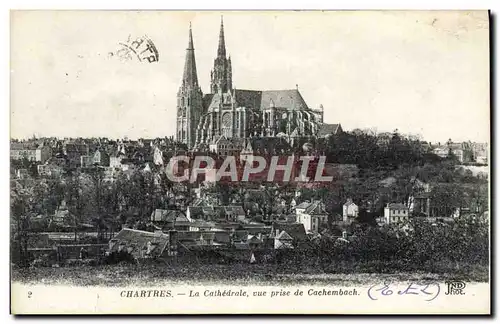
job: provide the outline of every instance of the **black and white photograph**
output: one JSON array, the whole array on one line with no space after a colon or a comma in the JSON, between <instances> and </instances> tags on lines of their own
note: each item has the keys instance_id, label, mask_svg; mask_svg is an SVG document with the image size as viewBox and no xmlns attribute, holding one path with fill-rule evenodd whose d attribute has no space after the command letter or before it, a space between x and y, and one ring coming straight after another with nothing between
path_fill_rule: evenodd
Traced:
<instances>
[{"instance_id":1,"label":"black and white photograph","mask_svg":"<svg viewBox=\"0 0 500 324\"><path fill-rule=\"evenodd\" d=\"M10 312L17 314L490 314L491 251L490 242L490 13L486 10L312 11L14 10L10 11Z\"/></svg>"}]
</instances>

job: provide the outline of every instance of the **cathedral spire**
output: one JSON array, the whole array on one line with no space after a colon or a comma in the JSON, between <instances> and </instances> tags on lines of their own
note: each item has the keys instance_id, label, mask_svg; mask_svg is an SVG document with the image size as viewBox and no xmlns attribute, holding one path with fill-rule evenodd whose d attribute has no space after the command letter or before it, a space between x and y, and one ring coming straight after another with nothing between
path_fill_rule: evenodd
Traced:
<instances>
[{"instance_id":1,"label":"cathedral spire","mask_svg":"<svg viewBox=\"0 0 500 324\"><path fill-rule=\"evenodd\" d=\"M220 92L225 93L232 89L232 71L231 62L230 58L226 58L226 51L224 35L224 28L223 19L221 16L221 21L219 38L219 42L217 52L217 56L214 61L214 66L211 73L211 93L216 93Z\"/></svg>"},{"instance_id":2,"label":"cathedral spire","mask_svg":"<svg viewBox=\"0 0 500 324\"><path fill-rule=\"evenodd\" d=\"M190 50L194 50L193 40L192 35L192 26L190 21L189 26L189 38L188 49Z\"/></svg>"},{"instance_id":3,"label":"cathedral spire","mask_svg":"<svg viewBox=\"0 0 500 324\"><path fill-rule=\"evenodd\" d=\"M223 18L221 15L221 21L219 38L219 42L217 56L220 57L225 58L226 56L225 40L224 35L224 29Z\"/></svg>"},{"instance_id":4,"label":"cathedral spire","mask_svg":"<svg viewBox=\"0 0 500 324\"><path fill-rule=\"evenodd\" d=\"M189 36L188 47L186 50L186 54L184 70L182 84L184 86L189 86L193 88L198 87L198 82L196 65L195 58L194 47L192 33L191 23L190 22L189 32Z\"/></svg>"},{"instance_id":5,"label":"cathedral spire","mask_svg":"<svg viewBox=\"0 0 500 324\"><path fill-rule=\"evenodd\" d=\"M198 83L196 64L191 24L190 23L188 38L188 45L186 52L185 62L182 80L182 83L177 94L177 117L176 140L185 144L190 148L194 147L196 138L196 131L203 109L203 95Z\"/></svg>"}]
</instances>

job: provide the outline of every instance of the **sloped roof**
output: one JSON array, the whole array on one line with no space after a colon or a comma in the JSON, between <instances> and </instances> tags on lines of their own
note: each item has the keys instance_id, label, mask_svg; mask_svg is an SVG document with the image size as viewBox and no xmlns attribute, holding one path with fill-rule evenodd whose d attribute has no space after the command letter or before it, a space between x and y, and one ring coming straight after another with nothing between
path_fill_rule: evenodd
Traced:
<instances>
[{"instance_id":1,"label":"sloped roof","mask_svg":"<svg viewBox=\"0 0 500 324\"><path fill-rule=\"evenodd\" d=\"M207 206L205 201L202 199L197 198L197 199L194 200L192 204L193 207L203 207Z\"/></svg>"},{"instance_id":2,"label":"sloped roof","mask_svg":"<svg viewBox=\"0 0 500 324\"><path fill-rule=\"evenodd\" d=\"M275 222L273 225L275 231L276 229L287 232L294 240L300 240L298 241L306 240L307 236L305 230L304 225L300 223L285 223Z\"/></svg>"},{"instance_id":3,"label":"sloped roof","mask_svg":"<svg viewBox=\"0 0 500 324\"><path fill-rule=\"evenodd\" d=\"M233 239L235 240L242 241L246 241L248 237L249 234L247 230L236 230L233 234Z\"/></svg>"},{"instance_id":4,"label":"sloped roof","mask_svg":"<svg viewBox=\"0 0 500 324\"><path fill-rule=\"evenodd\" d=\"M318 137L322 137L334 134L334 135L339 133L343 130L342 129L340 124L330 124L324 123L322 124L321 124L318 130L317 135Z\"/></svg>"},{"instance_id":5,"label":"sloped roof","mask_svg":"<svg viewBox=\"0 0 500 324\"><path fill-rule=\"evenodd\" d=\"M215 144L226 144L231 142L223 135L221 135L216 141L215 139Z\"/></svg>"},{"instance_id":6,"label":"sloped roof","mask_svg":"<svg viewBox=\"0 0 500 324\"><path fill-rule=\"evenodd\" d=\"M290 90L268 90L262 92L262 96L260 108L265 109L271 107L271 103L275 108L297 109L299 110L304 109L308 109L307 105L305 102L298 89L294 89Z\"/></svg>"},{"instance_id":7,"label":"sloped roof","mask_svg":"<svg viewBox=\"0 0 500 324\"><path fill-rule=\"evenodd\" d=\"M298 89L276 90L266 90L262 91L258 90L254 90L234 89L234 98L238 107L245 107L251 109L267 109L271 107L280 108L290 110L304 110L309 109ZM222 94L222 99L220 94L214 94L210 96L206 95L203 100L205 109L217 107L219 106L221 100L223 100L227 94Z\"/></svg>"},{"instance_id":8,"label":"sloped roof","mask_svg":"<svg viewBox=\"0 0 500 324\"><path fill-rule=\"evenodd\" d=\"M203 218L203 216L208 216L205 218L220 217L225 217L225 215L246 215L244 209L240 206L213 206L215 207L209 206L190 206L188 207L190 214L191 218Z\"/></svg>"},{"instance_id":9,"label":"sloped roof","mask_svg":"<svg viewBox=\"0 0 500 324\"><path fill-rule=\"evenodd\" d=\"M215 232L197 231L178 231L178 238L180 242L181 240L183 244L188 244L189 241L194 242L192 241L210 240L214 240L215 236Z\"/></svg>"},{"instance_id":10,"label":"sloped roof","mask_svg":"<svg viewBox=\"0 0 500 324\"><path fill-rule=\"evenodd\" d=\"M230 233L226 231L219 231L214 233L214 241L221 243L229 243L231 242Z\"/></svg>"},{"instance_id":11,"label":"sloped roof","mask_svg":"<svg viewBox=\"0 0 500 324\"><path fill-rule=\"evenodd\" d=\"M36 143L32 142L11 142L10 146L10 150L33 150L37 149L38 145Z\"/></svg>"},{"instance_id":12,"label":"sloped roof","mask_svg":"<svg viewBox=\"0 0 500 324\"><path fill-rule=\"evenodd\" d=\"M316 215L321 214L321 215L326 214L326 212L324 204L320 201L314 201L308 206L304 212L306 214Z\"/></svg>"},{"instance_id":13,"label":"sloped roof","mask_svg":"<svg viewBox=\"0 0 500 324\"><path fill-rule=\"evenodd\" d=\"M203 107L206 109L210 104L214 95L215 94L205 94L203 97Z\"/></svg>"},{"instance_id":14,"label":"sloped roof","mask_svg":"<svg viewBox=\"0 0 500 324\"><path fill-rule=\"evenodd\" d=\"M238 106L242 107L251 108L260 108L261 105L262 93L261 91L248 90L244 90L238 89L236 90L235 91L235 99L238 105Z\"/></svg>"},{"instance_id":15,"label":"sloped roof","mask_svg":"<svg viewBox=\"0 0 500 324\"><path fill-rule=\"evenodd\" d=\"M136 256L140 256L142 252L146 251L149 241L153 248L150 254L152 256L158 256L162 254L166 247L169 239L169 235L159 232L156 233L124 228L109 242L115 243L111 245L111 252L118 250L119 246L123 246L126 248L131 248L133 249L131 253Z\"/></svg>"},{"instance_id":16,"label":"sloped roof","mask_svg":"<svg viewBox=\"0 0 500 324\"><path fill-rule=\"evenodd\" d=\"M288 240L290 241L294 239L285 231L281 231L281 233L279 233L279 234L276 238L280 240L284 240L284 241Z\"/></svg>"},{"instance_id":17,"label":"sloped roof","mask_svg":"<svg viewBox=\"0 0 500 324\"><path fill-rule=\"evenodd\" d=\"M255 235L248 235L247 242L248 243L258 244L263 243L263 240L259 238Z\"/></svg>"},{"instance_id":18,"label":"sloped roof","mask_svg":"<svg viewBox=\"0 0 500 324\"><path fill-rule=\"evenodd\" d=\"M344 206L354 205L358 206L350 199L349 198L346 202L345 204L344 202Z\"/></svg>"},{"instance_id":19,"label":"sloped roof","mask_svg":"<svg viewBox=\"0 0 500 324\"><path fill-rule=\"evenodd\" d=\"M152 212L151 219L153 221L166 221L173 222L174 220L177 222L189 222L189 221L181 212L177 210L172 210L156 209Z\"/></svg>"},{"instance_id":20,"label":"sloped roof","mask_svg":"<svg viewBox=\"0 0 500 324\"><path fill-rule=\"evenodd\" d=\"M65 143L67 144L64 144L64 150L67 152L72 152L83 153L87 154L89 150L88 149L88 145L86 144L69 143Z\"/></svg>"},{"instance_id":21,"label":"sloped roof","mask_svg":"<svg viewBox=\"0 0 500 324\"><path fill-rule=\"evenodd\" d=\"M310 202L307 201L303 202L298 205L297 204L295 208L298 209L304 209L308 208L311 204Z\"/></svg>"},{"instance_id":22,"label":"sloped roof","mask_svg":"<svg viewBox=\"0 0 500 324\"><path fill-rule=\"evenodd\" d=\"M387 206L390 209L408 209L408 207L401 203L392 203Z\"/></svg>"}]
</instances>

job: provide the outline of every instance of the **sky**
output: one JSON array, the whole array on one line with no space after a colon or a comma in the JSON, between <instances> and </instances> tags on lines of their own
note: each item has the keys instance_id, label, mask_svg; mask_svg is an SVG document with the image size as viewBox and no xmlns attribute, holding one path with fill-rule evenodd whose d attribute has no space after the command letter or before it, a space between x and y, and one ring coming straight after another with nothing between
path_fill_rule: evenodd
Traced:
<instances>
[{"instance_id":1,"label":"sky","mask_svg":"<svg viewBox=\"0 0 500 324\"><path fill-rule=\"evenodd\" d=\"M231 56L233 71L233 87L240 89L267 90L294 89L297 85L309 108L317 108L324 105L326 123L340 123L344 130L371 128L379 132L398 130L405 134L418 134L430 142L465 141L488 142L490 133L489 58L488 12L400 11L229 12L135 11L13 11L11 15L11 138L25 138L34 136L133 138L169 137L175 133L176 95L181 82L190 21L192 25L199 82L204 93L209 93L210 72L217 50L221 14L224 18L226 49ZM118 44L145 35L151 40L159 52L159 61L151 63L119 59L116 53L122 47Z\"/></svg>"}]
</instances>

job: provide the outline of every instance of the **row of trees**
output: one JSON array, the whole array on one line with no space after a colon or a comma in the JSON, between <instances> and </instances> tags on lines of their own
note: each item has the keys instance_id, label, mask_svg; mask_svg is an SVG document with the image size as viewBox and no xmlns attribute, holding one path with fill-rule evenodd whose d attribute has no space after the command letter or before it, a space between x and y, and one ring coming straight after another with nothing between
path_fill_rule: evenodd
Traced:
<instances>
[{"instance_id":1,"label":"row of trees","mask_svg":"<svg viewBox=\"0 0 500 324\"><path fill-rule=\"evenodd\" d=\"M319 241L311 242L294 251L283 252L280 261L286 264L304 265L320 267L324 272L348 272L359 271L371 273L376 272L381 273L399 271L421 271L454 273L464 268L469 268L473 266L487 266L489 262L489 229L487 223L471 218L465 218L451 224L434 226L426 222L414 220L406 230L395 228L362 227L355 233L356 237L347 242L324 236Z\"/></svg>"}]
</instances>

